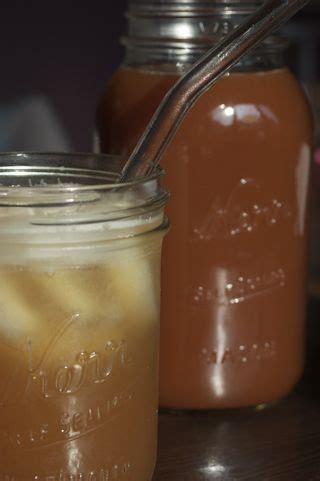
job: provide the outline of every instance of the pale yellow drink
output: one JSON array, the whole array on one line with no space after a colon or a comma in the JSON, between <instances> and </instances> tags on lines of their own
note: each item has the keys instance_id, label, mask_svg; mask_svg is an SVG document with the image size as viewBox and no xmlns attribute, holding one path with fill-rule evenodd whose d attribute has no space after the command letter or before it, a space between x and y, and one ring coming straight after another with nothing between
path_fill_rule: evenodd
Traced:
<instances>
[{"instance_id":1,"label":"pale yellow drink","mask_svg":"<svg viewBox=\"0 0 320 481\"><path fill-rule=\"evenodd\" d=\"M13 207L11 216L2 215L0 224L0 481L106 481L117 480L150 481L155 461L157 420L159 282L160 249L163 235L161 203L145 215L144 207L138 215L110 220L110 212L129 210L136 206L137 198L122 193L116 198L108 193L99 204L99 209L90 205L81 206L81 219L109 211L109 219L91 225L87 222L68 224L65 220L79 216L78 208L51 207L29 208L23 214L39 221L30 223L24 240L13 234L21 222L20 211L27 207ZM64 225L55 225L53 220L63 212ZM4 233L1 239L1 225ZM9 221L11 228L6 230Z\"/></svg>"}]
</instances>

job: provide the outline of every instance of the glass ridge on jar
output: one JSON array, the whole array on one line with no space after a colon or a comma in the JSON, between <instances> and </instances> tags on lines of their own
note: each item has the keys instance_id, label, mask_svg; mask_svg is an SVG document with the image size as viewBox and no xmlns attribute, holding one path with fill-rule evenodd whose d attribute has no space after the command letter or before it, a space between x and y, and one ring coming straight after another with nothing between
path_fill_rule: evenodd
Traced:
<instances>
[{"instance_id":1,"label":"glass ridge on jar","mask_svg":"<svg viewBox=\"0 0 320 481\"><path fill-rule=\"evenodd\" d=\"M110 480L149 481L152 477L156 454L158 390L159 286L161 242L168 225L162 211L168 195L160 183L161 172L126 184L117 184L118 160L109 156L86 154L43 154L0 154L0 445L1 457L0 478L13 481Z\"/></svg>"},{"instance_id":2,"label":"glass ridge on jar","mask_svg":"<svg viewBox=\"0 0 320 481\"><path fill-rule=\"evenodd\" d=\"M173 225L164 243L162 270L160 377L160 403L162 407L194 409L233 408L271 403L283 397L295 386L302 372L304 360L306 290L306 253L310 163L313 137L313 122L311 110L300 85L284 64L283 53L287 41L277 34L267 39L202 96L187 115L162 160L171 197L166 210ZM203 53L239 24L261 2L221 1L144 1L129 2L128 17L129 21L128 36L123 39L126 49L124 62L108 82L97 111L97 134L101 152L128 154L133 148L162 98L178 77Z\"/></svg>"}]
</instances>

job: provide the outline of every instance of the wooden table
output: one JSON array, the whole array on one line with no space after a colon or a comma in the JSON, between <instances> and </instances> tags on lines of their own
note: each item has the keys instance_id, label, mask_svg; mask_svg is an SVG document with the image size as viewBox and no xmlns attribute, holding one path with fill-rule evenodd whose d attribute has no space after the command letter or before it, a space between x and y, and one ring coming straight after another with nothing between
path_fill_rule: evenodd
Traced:
<instances>
[{"instance_id":1,"label":"wooden table","mask_svg":"<svg viewBox=\"0 0 320 481\"><path fill-rule=\"evenodd\" d=\"M320 302L312 301L309 308L308 323L307 362L304 376L294 393L273 407L260 412L246 410L191 413L161 413L159 423L159 445L158 462L153 481L194 481L219 480L236 481L240 480L253 481L279 480L284 481L313 481L320 480Z\"/></svg>"}]
</instances>

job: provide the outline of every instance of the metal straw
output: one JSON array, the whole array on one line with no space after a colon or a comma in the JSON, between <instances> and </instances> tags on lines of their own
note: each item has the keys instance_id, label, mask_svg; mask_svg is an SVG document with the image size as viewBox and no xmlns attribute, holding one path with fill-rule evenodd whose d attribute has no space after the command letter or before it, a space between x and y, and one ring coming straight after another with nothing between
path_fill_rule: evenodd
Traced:
<instances>
[{"instance_id":1,"label":"metal straw","mask_svg":"<svg viewBox=\"0 0 320 481\"><path fill-rule=\"evenodd\" d=\"M196 62L187 73L180 78L169 91L160 104L124 167L122 172L121 181L150 174L154 170L184 117L196 100L207 90L234 64L250 49L255 46L274 30L288 20L299 10L307 4L309 0L269 0L247 20L222 40L218 45L211 49Z\"/></svg>"}]
</instances>

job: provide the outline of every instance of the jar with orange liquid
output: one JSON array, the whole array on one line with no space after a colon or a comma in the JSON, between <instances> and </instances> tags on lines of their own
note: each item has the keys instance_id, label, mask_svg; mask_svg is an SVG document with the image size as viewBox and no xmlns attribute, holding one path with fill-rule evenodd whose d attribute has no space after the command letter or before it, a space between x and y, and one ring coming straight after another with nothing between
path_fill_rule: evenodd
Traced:
<instances>
[{"instance_id":1,"label":"jar with orange liquid","mask_svg":"<svg viewBox=\"0 0 320 481\"><path fill-rule=\"evenodd\" d=\"M302 372L304 356L306 289L306 265L309 177L313 132L312 115L301 86L283 62L284 40L275 35L249 54L203 96L190 111L162 159L167 185L172 197L166 210L172 226L164 245L162 272L160 377L160 403L162 407L191 409L234 408L271 403L285 396L296 384ZM97 127L100 150L124 155L131 151L162 98L181 73L212 45L233 29L259 5L259 1L134 0L129 5L129 33L125 39L126 55L124 62L109 81L98 108Z\"/></svg>"}]
</instances>

